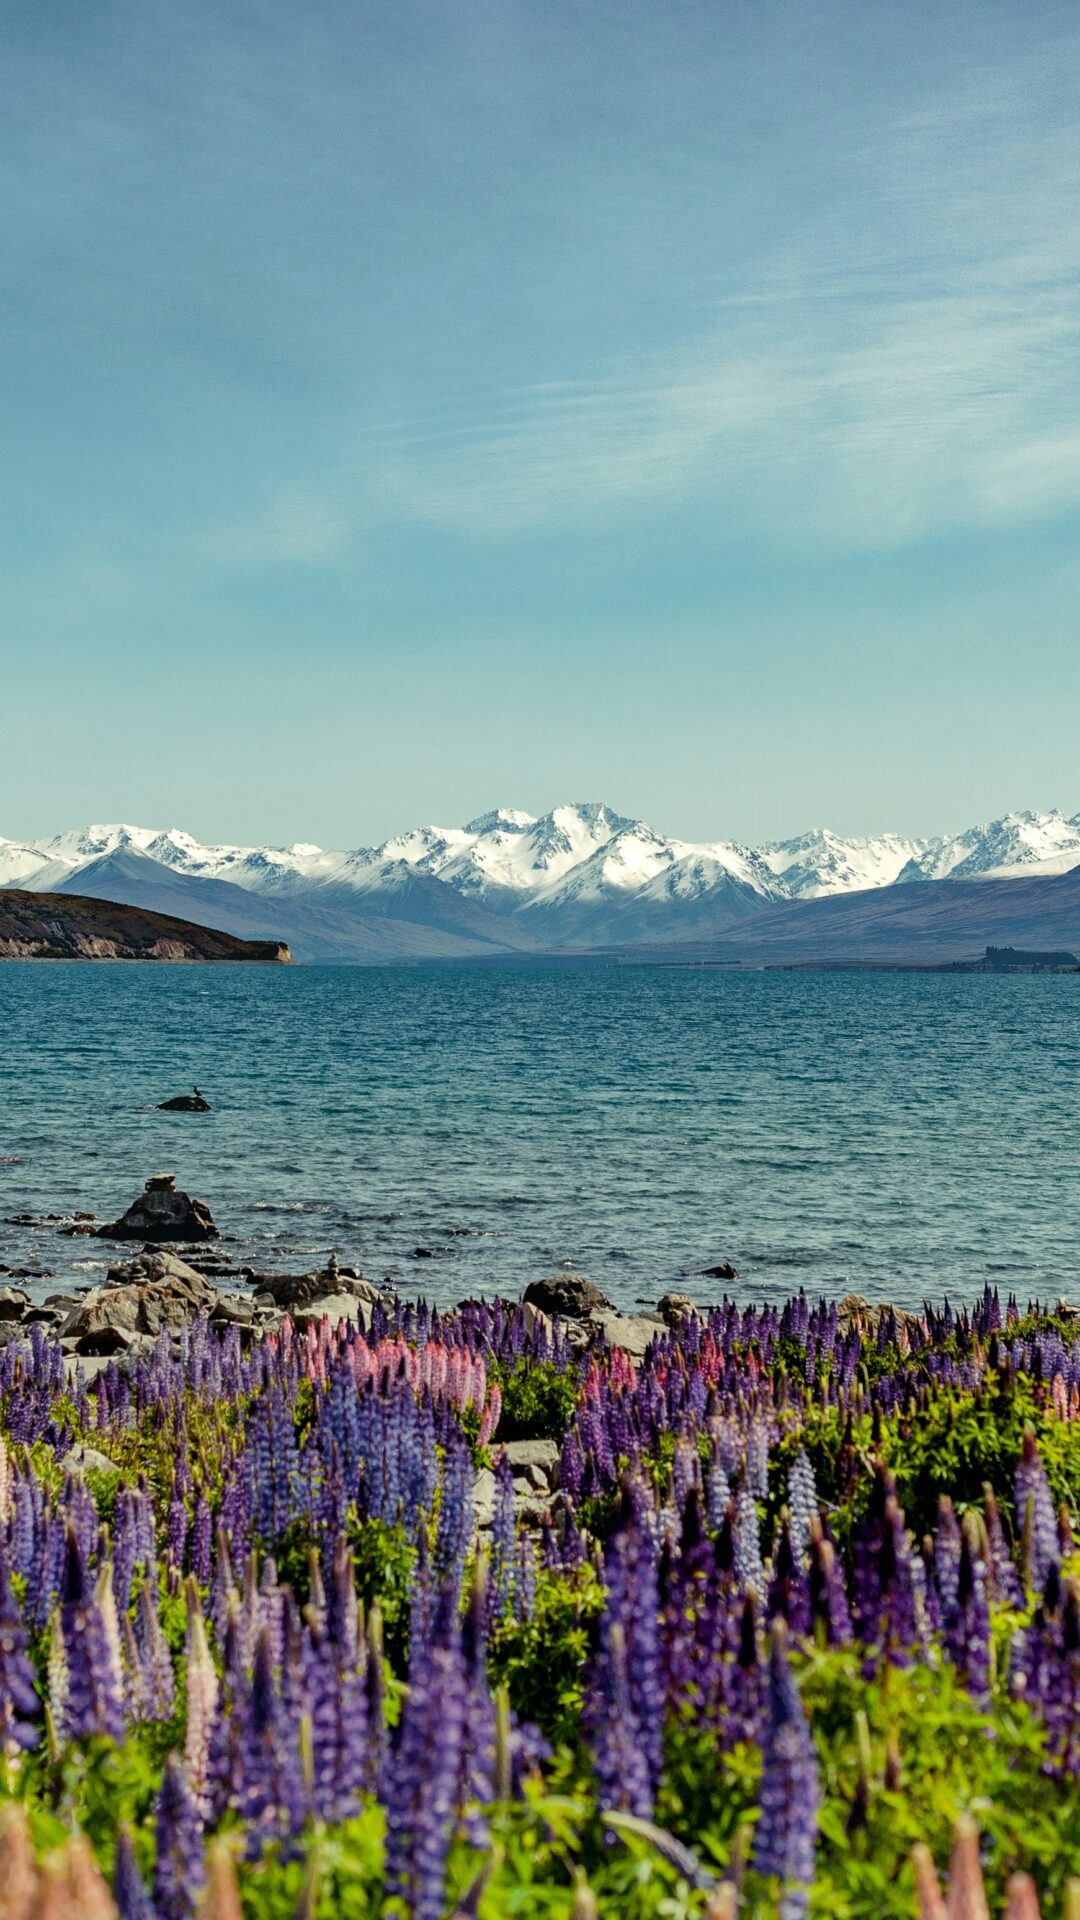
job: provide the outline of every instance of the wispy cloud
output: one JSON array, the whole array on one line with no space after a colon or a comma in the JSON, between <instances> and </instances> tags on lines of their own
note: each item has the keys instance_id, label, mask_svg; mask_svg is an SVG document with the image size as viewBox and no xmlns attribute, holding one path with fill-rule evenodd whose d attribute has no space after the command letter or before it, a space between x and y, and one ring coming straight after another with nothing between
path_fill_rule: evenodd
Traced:
<instances>
[{"instance_id":1,"label":"wispy cloud","mask_svg":"<svg viewBox=\"0 0 1080 1920\"><path fill-rule=\"evenodd\" d=\"M929 103L849 161L847 193L794 244L760 262L742 284L717 288L710 324L660 352L603 367L577 381L545 382L463 407L461 416L409 422L364 448L377 495L387 510L479 538L590 520L651 501L713 503L722 525L770 538L892 545L940 529L1013 523L1070 510L1080 504L1080 238L1075 217L1080 167L1080 124L1039 126L999 76L983 76L961 98Z\"/></svg>"}]
</instances>

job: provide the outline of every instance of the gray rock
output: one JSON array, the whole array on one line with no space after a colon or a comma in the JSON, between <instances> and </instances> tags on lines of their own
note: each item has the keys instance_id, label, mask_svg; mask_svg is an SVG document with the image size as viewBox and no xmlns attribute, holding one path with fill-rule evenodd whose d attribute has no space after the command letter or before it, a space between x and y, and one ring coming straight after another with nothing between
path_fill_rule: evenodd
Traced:
<instances>
[{"instance_id":1,"label":"gray rock","mask_svg":"<svg viewBox=\"0 0 1080 1920\"><path fill-rule=\"evenodd\" d=\"M524 1302L540 1309L545 1315L567 1319L582 1319L608 1308L610 1304L599 1288L583 1277L572 1274L559 1274L530 1283L525 1292Z\"/></svg>"},{"instance_id":2,"label":"gray rock","mask_svg":"<svg viewBox=\"0 0 1080 1920\"><path fill-rule=\"evenodd\" d=\"M482 1467L476 1474L473 1491L473 1507L475 1522L478 1528L490 1528L494 1518L496 1490L495 1476L490 1468Z\"/></svg>"},{"instance_id":3,"label":"gray rock","mask_svg":"<svg viewBox=\"0 0 1080 1920\"><path fill-rule=\"evenodd\" d=\"M554 1325L551 1316L527 1298L523 1303L523 1311L525 1327L528 1333L538 1333L542 1331L550 1341Z\"/></svg>"},{"instance_id":4,"label":"gray rock","mask_svg":"<svg viewBox=\"0 0 1080 1920\"><path fill-rule=\"evenodd\" d=\"M674 1329L682 1318L689 1316L698 1317L698 1309L690 1294L673 1291L665 1294L659 1302L657 1311L668 1327Z\"/></svg>"},{"instance_id":5,"label":"gray rock","mask_svg":"<svg viewBox=\"0 0 1080 1920\"><path fill-rule=\"evenodd\" d=\"M78 1443L65 1455L60 1464L64 1472L83 1473L87 1471L110 1472L119 1472L115 1462L98 1450Z\"/></svg>"},{"instance_id":6,"label":"gray rock","mask_svg":"<svg viewBox=\"0 0 1080 1920\"><path fill-rule=\"evenodd\" d=\"M69 1383L74 1384L80 1373L88 1382L113 1364L114 1355L81 1355L75 1352L66 1352L64 1362L65 1370Z\"/></svg>"},{"instance_id":7,"label":"gray rock","mask_svg":"<svg viewBox=\"0 0 1080 1920\"><path fill-rule=\"evenodd\" d=\"M219 1297L217 1292L198 1269L167 1249L147 1246L129 1261L120 1263L107 1270L106 1286L151 1285L167 1286L189 1295L195 1303L208 1305Z\"/></svg>"},{"instance_id":8,"label":"gray rock","mask_svg":"<svg viewBox=\"0 0 1080 1920\"><path fill-rule=\"evenodd\" d=\"M159 1104L156 1110L168 1112L181 1112L206 1113L211 1111L211 1104L196 1091L191 1094L174 1097Z\"/></svg>"},{"instance_id":9,"label":"gray rock","mask_svg":"<svg viewBox=\"0 0 1080 1920\"><path fill-rule=\"evenodd\" d=\"M515 1501L515 1515L524 1525L535 1528L540 1528L545 1520L551 1516L551 1499L537 1494L530 1494Z\"/></svg>"},{"instance_id":10,"label":"gray rock","mask_svg":"<svg viewBox=\"0 0 1080 1920\"><path fill-rule=\"evenodd\" d=\"M85 1295L63 1324L62 1334L75 1341L77 1352L98 1355L126 1351L137 1338L155 1339L162 1331L177 1332L200 1310L214 1309L223 1298L204 1278L175 1258L150 1249L122 1269L115 1269L105 1284Z\"/></svg>"},{"instance_id":11,"label":"gray rock","mask_svg":"<svg viewBox=\"0 0 1080 1920\"><path fill-rule=\"evenodd\" d=\"M20 1289L4 1286L0 1290L0 1322L11 1322L21 1320L30 1304L29 1295Z\"/></svg>"},{"instance_id":12,"label":"gray rock","mask_svg":"<svg viewBox=\"0 0 1080 1920\"><path fill-rule=\"evenodd\" d=\"M667 1331L666 1323L659 1314L621 1315L612 1310L594 1315L594 1324L601 1328L609 1345L623 1349L636 1361L642 1360L653 1340Z\"/></svg>"},{"instance_id":13,"label":"gray rock","mask_svg":"<svg viewBox=\"0 0 1080 1920\"><path fill-rule=\"evenodd\" d=\"M340 1292L327 1296L317 1296L307 1304L292 1311L292 1317L297 1328L303 1330L310 1325L318 1325L325 1316L333 1327L344 1320L365 1329L370 1325L372 1314L371 1303L359 1294Z\"/></svg>"},{"instance_id":14,"label":"gray rock","mask_svg":"<svg viewBox=\"0 0 1080 1920\"><path fill-rule=\"evenodd\" d=\"M351 1269L342 1269L332 1254L327 1266L302 1275L264 1274L256 1275L247 1270L247 1275L259 1299L268 1299L279 1309L291 1312L311 1306L318 1302L337 1301L344 1297L373 1306L380 1297L379 1291Z\"/></svg>"},{"instance_id":15,"label":"gray rock","mask_svg":"<svg viewBox=\"0 0 1080 1920\"><path fill-rule=\"evenodd\" d=\"M205 1204L176 1189L174 1175L157 1175L147 1181L144 1192L118 1220L95 1229L99 1237L148 1241L172 1241L195 1242L218 1239L219 1233Z\"/></svg>"},{"instance_id":16,"label":"gray rock","mask_svg":"<svg viewBox=\"0 0 1080 1920\"><path fill-rule=\"evenodd\" d=\"M209 1319L212 1326L219 1327L233 1324L248 1328L253 1325L255 1317L255 1306L247 1297L223 1294L218 1295L210 1311Z\"/></svg>"},{"instance_id":17,"label":"gray rock","mask_svg":"<svg viewBox=\"0 0 1080 1920\"><path fill-rule=\"evenodd\" d=\"M547 1484L553 1484L557 1476L561 1455L560 1444L553 1438L531 1438L506 1441L501 1447L514 1475L536 1473L541 1474Z\"/></svg>"}]
</instances>

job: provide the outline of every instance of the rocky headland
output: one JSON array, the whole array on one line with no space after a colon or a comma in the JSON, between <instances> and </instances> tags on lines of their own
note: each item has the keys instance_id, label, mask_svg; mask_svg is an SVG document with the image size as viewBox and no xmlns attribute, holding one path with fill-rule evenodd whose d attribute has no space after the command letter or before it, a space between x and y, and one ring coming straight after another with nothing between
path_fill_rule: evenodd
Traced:
<instances>
[{"instance_id":1,"label":"rocky headland","mask_svg":"<svg viewBox=\"0 0 1080 1920\"><path fill-rule=\"evenodd\" d=\"M287 943L270 940L246 940L218 930L144 909L89 897L0 889L0 960L105 960L178 962L243 962L287 964L291 957Z\"/></svg>"}]
</instances>

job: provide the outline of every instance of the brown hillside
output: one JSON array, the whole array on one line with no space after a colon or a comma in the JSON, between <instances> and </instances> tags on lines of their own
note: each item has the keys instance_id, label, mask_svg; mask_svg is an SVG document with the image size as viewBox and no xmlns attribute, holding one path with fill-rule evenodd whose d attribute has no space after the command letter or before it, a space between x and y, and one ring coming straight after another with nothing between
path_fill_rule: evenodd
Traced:
<instances>
[{"instance_id":1,"label":"brown hillside","mask_svg":"<svg viewBox=\"0 0 1080 1920\"><path fill-rule=\"evenodd\" d=\"M287 944L271 940L252 941L145 909L72 894L1 890L0 895L0 959L48 959L287 963L291 956Z\"/></svg>"}]
</instances>

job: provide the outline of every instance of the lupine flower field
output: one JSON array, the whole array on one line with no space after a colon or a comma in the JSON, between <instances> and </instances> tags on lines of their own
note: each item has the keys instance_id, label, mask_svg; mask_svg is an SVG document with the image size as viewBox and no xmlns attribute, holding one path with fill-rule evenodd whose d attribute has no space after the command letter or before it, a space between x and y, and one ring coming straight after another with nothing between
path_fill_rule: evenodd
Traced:
<instances>
[{"instance_id":1,"label":"lupine flower field","mask_svg":"<svg viewBox=\"0 0 1080 1920\"><path fill-rule=\"evenodd\" d=\"M1080 1331L1065 1317L987 1295L974 1310L871 1322L793 1299L782 1311L723 1305L653 1341L638 1369L600 1335L572 1347L560 1327L504 1303L375 1309L368 1331L289 1322L247 1344L200 1319L146 1357L86 1378L39 1327L0 1350L0 1912L4 1920L944 1914L934 1869L944 1877L959 1820L962 1870L1002 1909L1045 1918L1076 1911L1080 1869L1080 1559L1073 1548L1080 1466ZM545 1436L559 1444L558 1492L524 1511L501 1442ZM478 1530L476 1485L495 1482Z\"/></svg>"}]
</instances>

